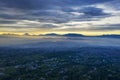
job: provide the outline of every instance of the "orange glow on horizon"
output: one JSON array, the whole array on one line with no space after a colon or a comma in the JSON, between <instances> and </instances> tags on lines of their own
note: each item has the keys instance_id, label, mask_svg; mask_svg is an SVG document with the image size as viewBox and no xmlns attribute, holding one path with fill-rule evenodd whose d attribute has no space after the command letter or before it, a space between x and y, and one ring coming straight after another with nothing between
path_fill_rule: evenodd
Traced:
<instances>
[{"instance_id":1,"label":"orange glow on horizon","mask_svg":"<svg viewBox=\"0 0 120 80\"><path fill-rule=\"evenodd\" d=\"M74 31L75 32L71 31L73 32L67 31L47 31L49 32L45 31L46 32L42 31L44 32L37 31L31 32L0 32L1 36L3 34L11 34L22 35L26 33L30 33L28 34L33 35L46 34L50 33L63 34L72 33L81 34L89 36L93 36L107 34L120 34L120 30L115 30L117 31L78 31L80 32Z\"/></svg>"}]
</instances>

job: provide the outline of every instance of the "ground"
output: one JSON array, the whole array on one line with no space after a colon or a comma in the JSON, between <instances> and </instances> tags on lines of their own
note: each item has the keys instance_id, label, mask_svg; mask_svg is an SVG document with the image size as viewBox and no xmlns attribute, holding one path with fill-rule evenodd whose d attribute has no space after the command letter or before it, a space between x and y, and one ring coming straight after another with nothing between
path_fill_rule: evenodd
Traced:
<instances>
[{"instance_id":1,"label":"ground","mask_svg":"<svg viewBox=\"0 0 120 80\"><path fill-rule=\"evenodd\" d=\"M120 80L120 48L112 47L88 47L76 48L69 50L61 51L57 51L51 50L53 51L47 51L46 49L32 48L9 48L4 47L0 48L0 80Z\"/></svg>"}]
</instances>

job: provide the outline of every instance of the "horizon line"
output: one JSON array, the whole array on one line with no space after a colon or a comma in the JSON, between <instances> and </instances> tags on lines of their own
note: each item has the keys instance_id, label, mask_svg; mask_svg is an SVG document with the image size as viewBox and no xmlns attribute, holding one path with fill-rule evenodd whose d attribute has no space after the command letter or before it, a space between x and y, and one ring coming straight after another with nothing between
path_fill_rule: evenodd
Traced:
<instances>
[{"instance_id":1,"label":"horizon line","mask_svg":"<svg viewBox=\"0 0 120 80\"><path fill-rule=\"evenodd\" d=\"M20 34L16 33L3 33L1 34L0 35L2 35L15 36L46 36L50 34L56 34L56 36L62 36L68 34L74 34L86 36L98 36L111 35L120 35L120 34L106 34L94 35L88 35L77 33L66 33L62 34L54 33L49 33L41 34L37 34L25 33Z\"/></svg>"}]
</instances>

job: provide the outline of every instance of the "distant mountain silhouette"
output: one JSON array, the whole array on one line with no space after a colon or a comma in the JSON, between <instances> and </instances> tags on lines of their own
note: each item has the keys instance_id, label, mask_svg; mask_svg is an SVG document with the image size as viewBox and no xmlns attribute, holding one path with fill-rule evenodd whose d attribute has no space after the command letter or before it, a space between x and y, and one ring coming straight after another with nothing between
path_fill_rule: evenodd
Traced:
<instances>
[{"instance_id":1,"label":"distant mountain silhouette","mask_svg":"<svg viewBox=\"0 0 120 80\"><path fill-rule=\"evenodd\" d=\"M62 36L71 37L84 37L84 35L80 34L68 33L69 34L65 34Z\"/></svg>"},{"instance_id":2,"label":"distant mountain silhouette","mask_svg":"<svg viewBox=\"0 0 120 80\"><path fill-rule=\"evenodd\" d=\"M3 36L20 36L17 34L7 33L5 34L0 34Z\"/></svg>"},{"instance_id":3,"label":"distant mountain silhouette","mask_svg":"<svg viewBox=\"0 0 120 80\"><path fill-rule=\"evenodd\" d=\"M106 38L120 38L120 35L118 34L109 34L107 35L106 33L106 35L92 36L88 36L80 34L72 33L64 34L62 35L54 33L44 34L46 35L41 34L37 35L32 35L28 33L24 33L23 36L58 36L71 37L92 37L90 38L95 37L99 37L103 38L101 37ZM2 34L0 35L1 37L4 36L21 36L17 34L12 34L8 33L6 34Z\"/></svg>"},{"instance_id":4,"label":"distant mountain silhouette","mask_svg":"<svg viewBox=\"0 0 120 80\"><path fill-rule=\"evenodd\" d=\"M72 33L64 34L62 35L54 33L49 33L51 34L45 34L45 36L59 36L72 37L83 37L85 35L80 34L76 34Z\"/></svg>"},{"instance_id":5,"label":"distant mountain silhouette","mask_svg":"<svg viewBox=\"0 0 120 80\"><path fill-rule=\"evenodd\" d=\"M45 34L45 36L60 36L60 35L55 33L51 33L49 34Z\"/></svg>"},{"instance_id":6,"label":"distant mountain silhouette","mask_svg":"<svg viewBox=\"0 0 120 80\"><path fill-rule=\"evenodd\" d=\"M25 33L22 35L27 36L32 36L28 33Z\"/></svg>"},{"instance_id":7,"label":"distant mountain silhouette","mask_svg":"<svg viewBox=\"0 0 120 80\"><path fill-rule=\"evenodd\" d=\"M61 34L51 33L50 34L46 34L43 36L59 36L72 37L98 37L111 38L120 38L120 35L111 35L113 34L109 35L105 35L95 36L87 36L80 34L71 33L60 35Z\"/></svg>"},{"instance_id":8,"label":"distant mountain silhouette","mask_svg":"<svg viewBox=\"0 0 120 80\"><path fill-rule=\"evenodd\" d=\"M110 34L112 35L105 35L99 36L97 37L102 37L113 38L120 38L120 35L114 35Z\"/></svg>"}]
</instances>

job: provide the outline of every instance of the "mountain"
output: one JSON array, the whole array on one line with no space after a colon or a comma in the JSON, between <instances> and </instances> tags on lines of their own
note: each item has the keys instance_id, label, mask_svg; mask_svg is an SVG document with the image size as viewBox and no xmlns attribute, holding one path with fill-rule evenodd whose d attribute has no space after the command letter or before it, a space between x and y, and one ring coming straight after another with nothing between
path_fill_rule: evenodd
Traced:
<instances>
[{"instance_id":1,"label":"mountain","mask_svg":"<svg viewBox=\"0 0 120 80\"><path fill-rule=\"evenodd\" d=\"M62 36L71 37L84 37L84 35L80 34L68 33L69 34L65 34Z\"/></svg>"},{"instance_id":2,"label":"mountain","mask_svg":"<svg viewBox=\"0 0 120 80\"><path fill-rule=\"evenodd\" d=\"M45 34L45 36L60 36L60 35L55 33L51 33L49 34Z\"/></svg>"},{"instance_id":3,"label":"mountain","mask_svg":"<svg viewBox=\"0 0 120 80\"><path fill-rule=\"evenodd\" d=\"M22 35L27 36L32 36L28 33L25 33Z\"/></svg>"},{"instance_id":4,"label":"mountain","mask_svg":"<svg viewBox=\"0 0 120 80\"><path fill-rule=\"evenodd\" d=\"M60 35L61 34L52 33L48 33L50 34L46 34L42 36L58 36L71 37L97 37L110 38L120 38L120 35L111 35L113 34L109 35L105 35L95 36L87 36L80 34L71 33Z\"/></svg>"},{"instance_id":5,"label":"mountain","mask_svg":"<svg viewBox=\"0 0 120 80\"><path fill-rule=\"evenodd\" d=\"M59 36L72 37L83 37L85 35L80 34L76 34L72 33L64 34L62 35L54 33L49 33L51 34L45 34L45 36Z\"/></svg>"},{"instance_id":6,"label":"mountain","mask_svg":"<svg viewBox=\"0 0 120 80\"><path fill-rule=\"evenodd\" d=\"M113 38L120 38L120 35L103 35L98 37L102 37Z\"/></svg>"}]
</instances>

